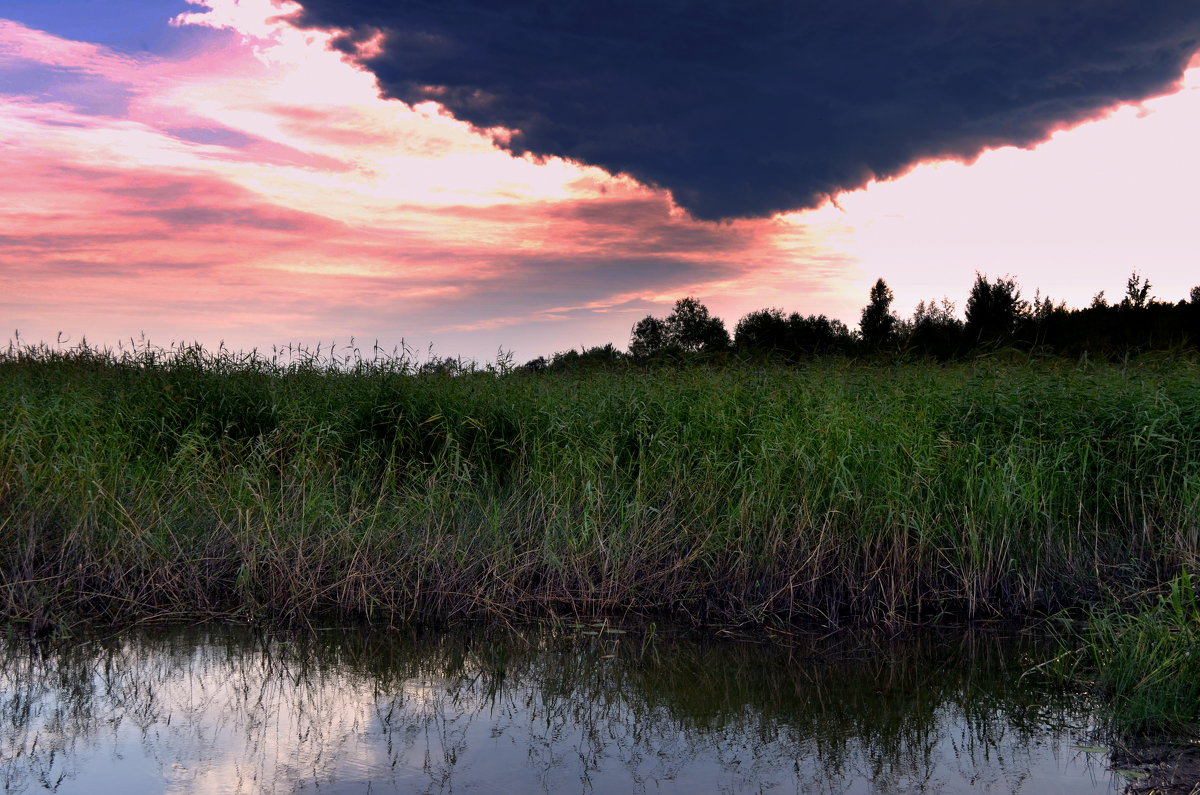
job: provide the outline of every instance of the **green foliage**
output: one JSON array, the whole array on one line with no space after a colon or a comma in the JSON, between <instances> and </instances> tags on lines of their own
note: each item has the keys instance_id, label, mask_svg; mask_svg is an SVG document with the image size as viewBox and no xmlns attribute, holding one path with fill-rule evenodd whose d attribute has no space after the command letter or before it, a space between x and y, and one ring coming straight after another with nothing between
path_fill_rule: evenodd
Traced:
<instances>
[{"instance_id":1,"label":"green foliage","mask_svg":"<svg viewBox=\"0 0 1200 795\"><path fill-rule=\"evenodd\" d=\"M865 366L829 360L783 369L750 364L668 369L574 367L555 372L423 368L407 357L267 359L192 348L127 354L14 348L0 358L0 611L17 618L41 611L119 619L173 612L220 615L237 609L299 621L321 612L391 621L629 610L725 623L896 621L947 614L1020 616L1137 592L1196 561L1200 518L1200 399L1196 364L1185 359L1116 366L989 362Z\"/></svg>"},{"instance_id":2,"label":"green foliage","mask_svg":"<svg viewBox=\"0 0 1200 795\"><path fill-rule=\"evenodd\" d=\"M1194 735L1200 728L1200 599L1194 577L1187 570L1170 580L1152 605L1135 611L1113 607L1097 612L1089 619L1082 633L1080 648L1065 655L1060 671L1072 680L1089 679L1104 697L1112 729L1119 735L1166 734Z\"/></svg>"}]
</instances>

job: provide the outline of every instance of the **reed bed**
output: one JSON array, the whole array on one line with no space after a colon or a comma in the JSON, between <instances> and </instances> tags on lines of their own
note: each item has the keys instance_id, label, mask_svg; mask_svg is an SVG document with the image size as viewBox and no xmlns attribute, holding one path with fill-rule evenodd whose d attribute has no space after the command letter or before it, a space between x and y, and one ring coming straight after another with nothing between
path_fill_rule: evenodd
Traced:
<instances>
[{"instance_id":1,"label":"reed bed","mask_svg":"<svg viewBox=\"0 0 1200 795\"><path fill-rule=\"evenodd\" d=\"M113 351L11 347L0 360L0 608L8 618L122 621L169 615L240 615L298 622L325 615L394 623L637 612L729 626L1025 616L1130 597L1196 568L1200 509L1200 371L1191 360L1146 360L1122 366L1030 361L870 364L826 360L789 368L741 364L547 375L492 370L433 372L404 356L267 358L191 347Z\"/></svg>"},{"instance_id":2,"label":"reed bed","mask_svg":"<svg viewBox=\"0 0 1200 795\"><path fill-rule=\"evenodd\" d=\"M1063 639L1073 646L1053 661L1051 671L1064 681L1087 683L1091 690L1104 697L1106 720L1112 733L1119 737L1163 737L1184 739L1182 746L1196 758L1197 729L1200 725L1200 600L1192 574L1186 571L1166 584L1157 598L1142 606L1106 604L1091 612L1082 629Z\"/></svg>"}]
</instances>

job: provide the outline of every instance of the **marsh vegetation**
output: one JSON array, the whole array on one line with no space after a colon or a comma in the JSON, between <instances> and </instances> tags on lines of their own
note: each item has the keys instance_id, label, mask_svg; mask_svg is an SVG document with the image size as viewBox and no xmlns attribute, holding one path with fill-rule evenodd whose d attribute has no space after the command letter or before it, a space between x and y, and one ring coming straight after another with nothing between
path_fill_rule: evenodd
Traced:
<instances>
[{"instance_id":1,"label":"marsh vegetation","mask_svg":"<svg viewBox=\"0 0 1200 795\"><path fill-rule=\"evenodd\" d=\"M13 346L0 360L0 602L6 617L31 626L233 615L301 624L330 617L388 625L565 616L661 615L690 624L755 629L1092 615L1087 653L1069 658L1078 677L1114 670L1113 649L1141 649L1152 663L1173 647L1173 681L1196 681L1194 583L1200 531L1200 395L1196 362L1183 356L1109 364L1009 356L940 364L924 361L862 364L828 357L789 367L746 363L539 374L500 367L451 374L390 355L258 357L192 347L106 351ZM1194 692L1124 724L1137 727L1190 725L1198 718ZM1133 690L1102 673L1094 681L1120 697ZM1164 628L1156 641L1140 631L1152 619ZM1129 674L1157 694L1154 675ZM1126 625L1122 617L1145 608L1144 620Z\"/></svg>"}]
</instances>

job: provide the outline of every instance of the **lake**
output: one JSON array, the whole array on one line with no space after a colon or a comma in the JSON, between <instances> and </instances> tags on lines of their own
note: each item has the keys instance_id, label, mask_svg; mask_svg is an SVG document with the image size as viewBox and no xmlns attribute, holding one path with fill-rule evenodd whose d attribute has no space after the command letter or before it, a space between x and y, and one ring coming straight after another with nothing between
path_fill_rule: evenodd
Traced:
<instances>
[{"instance_id":1,"label":"lake","mask_svg":"<svg viewBox=\"0 0 1200 795\"><path fill-rule=\"evenodd\" d=\"M1019 633L957 630L887 636L847 632L768 643L738 641L653 626L567 623L523 629L461 629L442 633L320 628L292 631L223 624L126 630L33 644L12 633L0 646L0 776L4 792L113 793L524 793L528 792L1069 793L1118 792L1124 782L1108 768L1108 755L1088 743L1093 708L1085 696L1060 690L1028 670L1055 654L1053 646Z\"/></svg>"}]
</instances>

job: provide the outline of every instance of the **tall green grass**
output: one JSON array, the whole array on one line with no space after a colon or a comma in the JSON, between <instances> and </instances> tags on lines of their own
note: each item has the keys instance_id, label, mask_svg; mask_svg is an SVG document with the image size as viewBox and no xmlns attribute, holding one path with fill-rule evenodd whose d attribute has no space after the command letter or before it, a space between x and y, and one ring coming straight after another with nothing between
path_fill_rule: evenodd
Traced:
<instances>
[{"instance_id":1,"label":"tall green grass","mask_svg":"<svg viewBox=\"0 0 1200 795\"><path fill-rule=\"evenodd\" d=\"M1078 646L1057 658L1052 671L1068 681L1089 683L1105 699L1108 728L1119 737L1161 736L1194 736L1200 726L1200 597L1194 576L1185 571L1168 582L1154 601L1145 605L1104 605L1091 614L1082 628L1071 640Z\"/></svg>"},{"instance_id":2,"label":"tall green grass","mask_svg":"<svg viewBox=\"0 0 1200 795\"><path fill-rule=\"evenodd\" d=\"M1016 616L1093 604L1139 592L1196 566L1200 523L1200 371L1194 361L1146 360L1126 366L1027 361L869 365L827 360L792 368L747 365L547 375L491 370L451 373L419 368L405 356L261 358L193 347L125 352L12 347L0 359L0 610L15 619L42 614L119 621L148 616L247 614L302 621L323 614L398 622L635 611L728 625L925 620L942 616Z\"/></svg>"}]
</instances>

